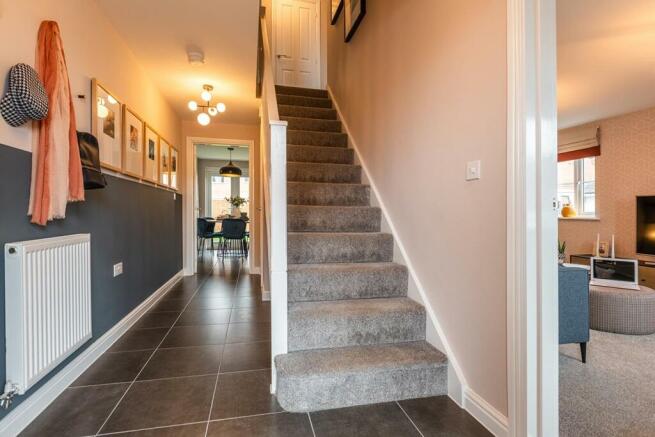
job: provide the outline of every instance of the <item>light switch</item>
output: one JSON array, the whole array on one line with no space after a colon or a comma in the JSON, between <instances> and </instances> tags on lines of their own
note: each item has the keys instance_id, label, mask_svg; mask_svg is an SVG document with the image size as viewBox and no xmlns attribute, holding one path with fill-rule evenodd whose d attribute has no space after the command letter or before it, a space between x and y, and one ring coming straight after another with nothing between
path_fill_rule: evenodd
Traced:
<instances>
[{"instance_id":1,"label":"light switch","mask_svg":"<svg viewBox=\"0 0 655 437\"><path fill-rule=\"evenodd\" d=\"M122 274L123 272L123 264L121 261L113 266L113 276L115 277Z\"/></svg>"},{"instance_id":2,"label":"light switch","mask_svg":"<svg viewBox=\"0 0 655 437\"><path fill-rule=\"evenodd\" d=\"M466 171L466 180L469 181L473 180L477 180L481 178L481 160L476 160L467 162Z\"/></svg>"}]
</instances>

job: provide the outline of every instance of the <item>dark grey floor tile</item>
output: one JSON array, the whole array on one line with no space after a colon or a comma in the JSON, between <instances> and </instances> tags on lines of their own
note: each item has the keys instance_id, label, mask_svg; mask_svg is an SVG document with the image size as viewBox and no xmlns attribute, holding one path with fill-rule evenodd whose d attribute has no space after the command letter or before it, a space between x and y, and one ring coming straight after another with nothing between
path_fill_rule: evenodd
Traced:
<instances>
[{"instance_id":1,"label":"dark grey floor tile","mask_svg":"<svg viewBox=\"0 0 655 437\"><path fill-rule=\"evenodd\" d=\"M206 420L209 412L216 376L201 376L136 382L130 388L101 431L106 432L143 429L152 427L191 423Z\"/></svg>"},{"instance_id":2,"label":"dark grey floor tile","mask_svg":"<svg viewBox=\"0 0 655 437\"><path fill-rule=\"evenodd\" d=\"M283 437L303 437L312 436L312 431L307 414L278 413L277 414L249 417L237 419L223 420L210 423L207 435L209 437L239 437L250 436Z\"/></svg>"},{"instance_id":3,"label":"dark grey floor tile","mask_svg":"<svg viewBox=\"0 0 655 437\"><path fill-rule=\"evenodd\" d=\"M369 436L374 437L421 436L416 429L395 402L378 404L328 410L310 413L315 432L317 437L332 436L344 437L349 436L365 437Z\"/></svg>"},{"instance_id":4,"label":"dark grey floor tile","mask_svg":"<svg viewBox=\"0 0 655 437\"><path fill-rule=\"evenodd\" d=\"M216 282L212 281L212 282L204 284L198 291L198 296L219 298L222 297L230 297L234 294L235 290L235 284L230 282Z\"/></svg>"},{"instance_id":5,"label":"dark grey floor tile","mask_svg":"<svg viewBox=\"0 0 655 437\"><path fill-rule=\"evenodd\" d=\"M249 289L259 291L261 291L261 275L254 275L242 274L239 278L237 285L237 289Z\"/></svg>"},{"instance_id":6,"label":"dark grey floor tile","mask_svg":"<svg viewBox=\"0 0 655 437\"><path fill-rule=\"evenodd\" d=\"M188 303L189 299L163 299L154 305L149 312L179 311L183 310Z\"/></svg>"},{"instance_id":7,"label":"dark grey floor tile","mask_svg":"<svg viewBox=\"0 0 655 437\"><path fill-rule=\"evenodd\" d=\"M425 436L442 436L483 437L493 435L487 430L466 411L460 408L447 396L434 397L401 401L399 403L408 415Z\"/></svg>"},{"instance_id":8,"label":"dark grey floor tile","mask_svg":"<svg viewBox=\"0 0 655 437\"><path fill-rule=\"evenodd\" d=\"M226 372L231 372L249 370L257 370L270 368L271 364L270 349L270 342L258 342L254 343L248 343L226 344L224 348L221 366L221 373Z\"/></svg>"},{"instance_id":9,"label":"dark grey floor tile","mask_svg":"<svg viewBox=\"0 0 655 437\"><path fill-rule=\"evenodd\" d=\"M227 343L242 343L271 340L271 329L270 322L264 323L247 322L245 323L230 323L228 330Z\"/></svg>"},{"instance_id":10,"label":"dark grey floor tile","mask_svg":"<svg viewBox=\"0 0 655 437\"><path fill-rule=\"evenodd\" d=\"M21 436L48 437L92 435L96 433L130 384L112 384L99 386L71 388L67 389L40 415L20 434Z\"/></svg>"},{"instance_id":11,"label":"dark grey floor tile","mask_svg":"<svg viewBox=\"0 0 655 437\"><path fill-rule=\"evenodd\" d=\"M232 310L230 321L232 323L255 322L271 322L271 315L270 306L259 306L242 308L236 308Z\"/></svg>"},{"instance_id":12,"label":"dark grey floor tile","mask_svg":"<svg viewBox=\"0 0 655 437\"><path fill-rule=\"evenodd\" d=\"M173 327L164 340L161 347L165 348L172 347L181 347L224 344L225 342L228 325L205 325L203 326L187 326Z\"/></svg>"},{"instance_id":13,"label":"dark grey floor tile","mask_svg":"<svg viewBox=\"0 0 655 437\"><path fill-rule=\"evenodd\" d=\"M220 419L247 416L282 411L274 396L270 394L271 369L257 371L229 373L220 374L214 400L211 419Z\"/></svg>"},{"instance_id":14,"label":"dark grey floor tile","mask_svg":"<svg viewBox=\"0 0 655 437\"><path fill-rule=\"evenodd\" d=\"M166 312L149 312L143 315L139 320L134 326L135 329L150 328L170 328L173 324L179 315L181 311L168 311Z\"/></svg>"},{"instance_id":15,"label":"dark grey floor tile","mask_svg":"<svg viewBox=\"0 0 655 437\"><path fill-rule=\"evenodd\" d=\"M234 303L232 298L206 298L196 297L188 304L190 305L186 308L191 310L210 309L231 309Z\"/></svg>"},{"instance_id":16,"label":"dark grey floor tile","mask_svg":"<svg viewBox=\"0 0 655 437\"><path fill-rule=\"evenodd\" d=\"M123 432L115 434L111 434L109 435L124 437L204 437L207 425L204 423L199 423L197 424L165 427L161 428L152 428L147 430Z\"/></svg>"},{"instance_id":17,"label":"dark grey floor tile","mask_svg":"<svg viewBox=\"0 0 655 437\"><path fill-rule=\"evenodd\" d=\"M202 325L225 324L229 323L231 310L229 309L201 310L191 310L187 309L182 314L176 324L176 326L193 326Z\"/></svg>"},{"instance_id":18,"label":"dark grey floor tile","mask_svg":"<svg viewBox=\"0 0 655 437\"><path fill-rule=\"evenodd\" d=\"M234 300L234 308L254 307L257 306L266 306L270 307L270 302L262 301L261 296L255 297L239 297L237 296Z\"/></svg>"},{"instance_id":19,"label":"dark grey floor tile","mask_svg":"<svg viewBox=\"0 0 655 437\"><path fill-rule=\"evenodd\" d=\"M199 375L214 374L218 372L222 350L222 346L200 346L194 347L158 349L148 363L139 376L139 380Z\"/></svg>"},{"instance_id":20,"label":"dark grey floor tile","mask_svg":"<svg viewBox=\"0 0 655 437\"><path fill-rule=\"evenodd\" d=\"M122 336L110 349L111 352L127 351L131 351L149 349L153 349L157 347L168 330L167 328L155 328L151 329L131 329Z\"/></svg>"},{"instance_id":21,"label":"dark grey floor tile","mask_svg":"<svg viewBox=\"0 0 655 437\"><path fill-rule=\"evenodd\" d=\"M103 384L125 382L132 382L145 364L152 353L150 350L142 351L107 353L104 354L85 371L71 386L79 386Z\"/></svg>"}]
</instances>

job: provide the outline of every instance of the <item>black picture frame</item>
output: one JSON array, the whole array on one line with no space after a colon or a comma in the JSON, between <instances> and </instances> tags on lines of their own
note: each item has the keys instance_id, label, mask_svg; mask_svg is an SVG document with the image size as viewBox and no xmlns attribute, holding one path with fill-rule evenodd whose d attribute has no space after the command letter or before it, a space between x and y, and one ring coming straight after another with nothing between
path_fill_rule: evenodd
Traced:
<instances>
[{"instance_id":1,"label":"black picture frame","mask_svg":"<svg viewBox=\"0 0 655 437\"><path fill-rule=\"evenodd\" d=\"M337 22L340 14L343 9L344 4L344 0L338 0L338 3L336 9L337 10L333 9L335 0L331 0L330 6L331 8L331 25L335 25Z\"/></svg>"},{"instance_id":2,"label":"black picture frame","mask_svg":"<svg viewBox=\"0 0 655 437\"><path fill-rule=\"evenodd\" d=\"M344 6L343 5L344 12L344 39L346 43L350 41L354 35L366 13L366 0L343 0ZM353 20L349 29L347 23L349 14L352 10L352 1L358 1L360 6L359 15Z\"/></svg>"}]
</instances>

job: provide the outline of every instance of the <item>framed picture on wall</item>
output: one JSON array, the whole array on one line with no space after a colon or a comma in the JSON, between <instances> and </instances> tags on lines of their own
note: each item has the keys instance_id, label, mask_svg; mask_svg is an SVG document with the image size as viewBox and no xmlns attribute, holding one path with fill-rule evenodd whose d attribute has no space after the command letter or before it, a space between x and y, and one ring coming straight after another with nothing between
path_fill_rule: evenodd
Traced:
<instances>
[{"instance_id":1,"label":"framed picture on wall","mask_svg":"<svg viewBox=\"0 0 655 437\"><path fill-rule=\"evenodd\" d=\"M344 0L331 0L331 25L335 25L339 17L339 15L343 8Z\"/></svg>"},{"instance_id":2,"label":"framed picture on wall","mask_svg":"<svg viewBox=\"0 0 655 437\"><path fill-rule=\"evenodd\" d=\"M99 145L100 162L102 167L119 172L122 170L122 105L119 100L95 79L92 79L92 106L91 110L92 118L92 134L97 138Z\"/></svg>"},{"instance_id":3,"label":"framed picture on wall","mask_svg":"<svg viewBox=\"0 0 655 437\"><path fill-rule=\"evenodd\" d=\"M155 183L159 182L159 157L158 153L159 147L159 137L156 131L146 124L145 123L144 136L144 143L143 158L144 162L143 171L143 179Z\"/></svg>"},{"instance_id":4,"label":"framed picture on wall","mask_svg":"<svg viewBox=\"0 0 655 437\"><path fill-rule=\"evenodd\" d=\"M159 170L159 184L165 186L170 186L170 167L171 147L169 143L165 140L160 137L160 143L159 159L160 163Z\"/></svg>"},{"instance_id":5,"label":"framed picture on wall","mask_svg":"<svg viewBox=\"0 0 655 437\"><path fill-rule=\"evenodd\" d=\"M366 13L366 0L344 0L344 24L345 42L349 42L352 38Z\"/></svg>"},{"instance_id":6,"label":"framed picture on wall","mask_svg":"<svg viewBox=\"0 0 655 437\"><path fill-rule=\"evenodd\" d=\"M144 155L143 151L144 141L144 122L137 114L125 105L123 107L123 148L122 152L123 158L123 173L130 176L138 178L142 178L144 169Z\"/></svg>"},{"instance_id":7,"label":"framed picture on wall","mask_svg":"<svg viewBox=\"0 0 655 437\"><path fill-rule=\"evenodd\" d=\"M178 178L179 154L177 148L171 147L170 171L170 187L176 190L178 189Z\"/></svg>"}]
</instances>

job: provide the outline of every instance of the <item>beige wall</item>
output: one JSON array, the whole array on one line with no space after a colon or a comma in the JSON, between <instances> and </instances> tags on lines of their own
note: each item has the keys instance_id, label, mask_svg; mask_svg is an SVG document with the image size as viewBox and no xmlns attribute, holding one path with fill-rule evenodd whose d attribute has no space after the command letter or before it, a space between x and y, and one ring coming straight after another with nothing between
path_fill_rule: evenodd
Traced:
<instances>
[{"instance_id":1,"label":"beige wall","mask_svg":"<svg viewBox=\"0 0 655 437\"><path fill-rule=\"evenodd\" d=\"M259 157L260 131L259 124L247 125L221 123L219 119L214 119L209 126L201 126L195 121L182 121L182 149L180 153L181 159L180 168L183 174L179 177L181 181L186 181L186 152L187 138L193 137L198 138L211 138L221 140L248 140L253 141L254 149L251 154L253 158L250 164L252 170L250 190L251 202L249 206L251 210L251 218L250 227L252 248L251 253L255 254L254 261L254 267L261 266L260 249L257 245L259 238L259 228L260 216L256 211L260 210L262 203L261 190L259 182L260 178L260 161ZM186 195L192 195L192 187L182 186L182 192Z\"/></svg>"},{"instance_id":2,"label":"beige wall","mask_svg":"<svg viewBox=\"0 0 655 437\"><path fill-rule=\"evenodd\" d=\"M176 146L181 140L179 119L140 66L138 61L98 8L94 0L0 0L0 39L2 46L0 60L0 69L5 75L10 66L20 62L34 65L37 31L42 20L54 20L58 22L62 32L72 91L74 95L85 94L86 100L74 99L78 130L90 131L91 78L95 77L146 120ZM19 128L12 128L2 120L0 124L0 143L26 150L31 150L31 130L29 124Z\"/></svg>"},{"instance_id":3,"label":"beige wall","mask_svg":"<svg viewBox=\"0 0 655 437\"><path fill-rule=\"evenodd\" d=\"M655 148L652 143L655 136L655 108L645 110L598 121L601 131L601 156L596 158L596 210L599 221L589 221L559 220L559 239L567 242L567 255L593 252L597 233L601 233L601 241L610 241L613 233L616 237L616 255L624 257L636 257L636 210L635 195L655 195ZM644 259L650 258L639 255Z\"/></svg>"},{"instance_id":4,"label":"beige wall","mask_svg":"<svg viewBox=\"0 0 655 437\"><path fill-rule=\"evenodd\" d=\"M380 0L369 3L367 14L350 44L343 43L343 14L336 26L330 26L328 33L328 82L393 222L471 388L502 413L507 415L506 320L506 3L501 0L477 0L407 1ZM465 162L477 159L482 161L482 180L465 182Z\"/></svg>"}]
</instances>

